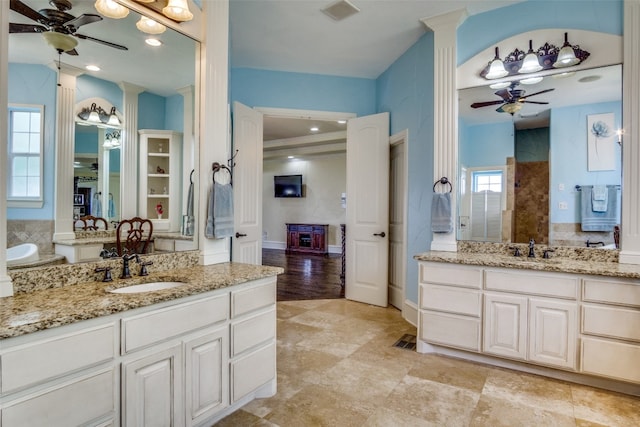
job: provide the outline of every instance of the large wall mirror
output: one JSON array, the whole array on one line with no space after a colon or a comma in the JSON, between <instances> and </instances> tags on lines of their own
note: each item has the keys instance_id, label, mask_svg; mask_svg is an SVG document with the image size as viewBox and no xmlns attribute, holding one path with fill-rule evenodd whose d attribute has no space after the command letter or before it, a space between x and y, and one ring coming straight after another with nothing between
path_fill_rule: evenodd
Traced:
<instances>
[{"instance_id":1,"label":"large wall mirror","mask_svg":"<svg viewBox=\"0 0 640 427\"><path fill-rule=\"evenodd\" d=\"M52 236L56 217L54 197L56 179L68 179L68 186L74 186L74 194L84 195L82 203L74 197L74 213L95 213L91 202L101 197L101 214L110 221L122 220L120 206L125 197L134 198L134 207L143 195L138 194L139 173L121 173L122 151L116 147L105 147L106 140L126 131L126 121L136 118L137 126L128 139L138 146L139 139L138 131L145 129L179 133L180 146L176 153L179 158L179 166L171 170L172 178L178 179L178 193L170 196L179 199L179 211L171 214L179 216L186 214L191 172L195 167L198 150L197 131L198 127L197 106L198 86L196 69L200 50L198 42L169 28L154 35L140 30L141 15L132 11L122 19L104 18L98 21L82 18L74 36L64 36L78 43L73 51L60 54L48 42L50 30L29 17L30 12L13 10L21 5L45 15L56 16L63 22L86 15L97 15L93 0L71 0L71 9L59 10L67 3L44 0L20 0L10 11L8 97L10 106L43 106L42 147L43 200L40 207L24 207L10 202L7 213L7 246L30 241L37 244L44 254L53 252ZM103 100L105 105L97 105L108 112L113 106L123 122L121 127L109 127L103 123L96 126L76 126L73 155L74 171L61 171L56 162L56 140L57 122L56 101L59 79L58 68L76 78L74 105L79 107ZM136 112L126 111L125 91L132 87L138 88ZM182 235L180 228L170 230L166 230ZM190 235L193 248L198 246ZM86 66L98 66L92 70Z\"/></svg>"},{"instance_id":2,"label":"large wall mirror","mask_svg":"<svg viewBox=\"0 0 640 427\"><path fill-rule=\"evenodd\" d=\"M585 188L606 189L610 222L620 223L621 202L620 198L622 151L616 133L622 126L622 65L614 65L569 72L558 71L539 80L527 81L523 78L506 82L507 87L485 86L459 90L459 212L457 238L461 240L526 243L532 238L540 243L558 246L586 246L587 242L601 242L600 247L614 248L614 232L590 230L582 224L586 216L582 202ZM517 111L495 111L503 105L501 91L520 91L519 96L529 96ZM600 122L607 130L599 137L593 133Z\"/></svg>"}]
</instances>

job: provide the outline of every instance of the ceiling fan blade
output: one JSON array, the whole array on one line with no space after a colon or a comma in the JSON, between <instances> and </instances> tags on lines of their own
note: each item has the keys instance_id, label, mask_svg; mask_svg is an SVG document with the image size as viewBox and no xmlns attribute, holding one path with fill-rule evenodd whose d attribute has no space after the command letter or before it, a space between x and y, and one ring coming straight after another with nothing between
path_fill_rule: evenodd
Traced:
<instances>
[{"instance_id":1,"label":"ceiling fan blade","mask_svg":"<svg viewBox=\"0 0 640 427\"><path fill-rule=\"evenodd\" d=\"M525 96L520 98L520 99L524 99L533 96L545 93L555 90L555 89L553 88L544 90Z\"/></svg>"},{"instance_id":2,"label":"ceiling fan blade","mask_svg":"<svg viewBox=\"0 0 640 427\"><path fill-rule=\"evenodd\" d=\"M512 97L511 92L507 89L505 88L495 92L495 94L501 97L505 101L509 101Z\"/></svg>"},{"instance_id":3,"label":"ceiling fan blade","mask_svg":"<svg viewBox=\"0 0 640 427\"><path fill-rule=\"evenodd\" d=\"M74 56L78 56L78 53L75 48L70 50L69 50L64 53Z\"/></svg>"},{"instance_id":4,"label":"ceiling fan blade","mask_svg":"<svg viewBox=\"0 0 640 427\"><path fill-rule=\"evenodd\" d=\"M471 108L477 108L494 105L502 104L505 101L499 100L496 101L478 102L477 102L470 105Z\"/></svg>"},{"instance_id":5,"label":"ceiling fan blade","mask_svg":"<svg viewBox=\"0 0 640 427\"><path fill-rule=\"evenodd\" d=\"M19 0L10 0L10 9L22 15L42 24L46 24L47 18L38 12L23 3Z\"/></svg>"},{"instance_id":6,"label":"ceiling fan blade","mask_svg":"<svg viewBox=\"0 0 640 427\"><path fill-rule=\"evenodd\" d=\"M9 33L39 33L46 32L47 28L43 26L35 24L30 24L10 23L9 29Z\"/></svg>"},{"instance_id":7,"label":"ceiling fan blade","mask_svg":"<svg viewBox=\"0 0 640 427\"><path fill-rule=\"evenodd\" d=\"M534 101L522 100L522 99L518 102L529 103L536 104L540 104L545 105L550 103L548 102L540 102Z\"/></svg>"},{"instance_id":8,"label":"ceiling fan blade","mask_svg":"<svg viewBox=\"0 0 640 427\"><path fill-rule=\"evenodd\" d=\"M90 40L111 47L122 50L128 50L128 48L124 46L120 45L110 42L99 39L84 35L76 33L75 36L81 39L86 40Z\"/></svg>"},{"instance_id":9,"label":"ceiling fan blade","mask_svg":"<svg viewBox=\"0 0 640 427\"><path fill-rule=\"evenodd\" d=\"M76 29L83 25L84 25L100 21L103 19L101 16L94 14L83 14L71 20L64 23L64 26L68 28L72 27L74 30L70 32L72 32Z\"/></svg>"}]
</instances>

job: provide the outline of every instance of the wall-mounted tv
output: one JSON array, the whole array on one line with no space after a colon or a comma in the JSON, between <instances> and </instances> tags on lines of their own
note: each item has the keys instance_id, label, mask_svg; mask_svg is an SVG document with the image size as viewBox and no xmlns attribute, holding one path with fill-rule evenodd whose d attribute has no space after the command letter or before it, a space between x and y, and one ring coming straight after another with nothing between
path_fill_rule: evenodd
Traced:
<instances>
[{"instance_id":1,"label":"wall-mounted tv","mask_svg":"<svg viewBox=\"0 0 640 427\"><path fill-rule=\"evenodd\" d=\"M280 176L274 176L274 189L275 197L292 198L296 198L303 197L302 192L302 175L282 175Z\"/></svg>"}]
</instances>

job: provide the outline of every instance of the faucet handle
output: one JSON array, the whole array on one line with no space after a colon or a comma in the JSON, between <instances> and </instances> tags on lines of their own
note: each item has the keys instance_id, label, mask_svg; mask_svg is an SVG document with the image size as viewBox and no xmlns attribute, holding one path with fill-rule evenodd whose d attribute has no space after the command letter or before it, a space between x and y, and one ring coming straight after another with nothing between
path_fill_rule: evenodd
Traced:
<instances>
[{"instance_id":1,"label":"faucet handle","mask_svg":"<svg viewBox=\"0 0 640 427\"><path fill-rule=\"evenodd\" d=\"M551 252L555 252L555 250L553 249L545 249L543 252L543 257L544 259L548 259L550 258L549 253Z\"/></svg>"},{"instance_id":2,"label":"faucet handle","mask_svg":"<svg viewBox=\"0 0 640 427\"><path fill-rule=\"evenodd\" d=\"M101 267L95 269L95 272L104 272L104 276L102 280L102 282L111 282L112 280L111 267Z\"/></svg>"},{"instance_id":3,"label":"faucet handle","mask_svg":"<svg viewBox=\"0 0 640 427\"><path fill-rule=\"evenodd\" d=\"M153 263L153 261L148 261L144 262L139 262L140 266L140 269L139 276L146 276L149 274L147 268L148 265L152 265Z\"/></svg>"},{"instance_id":4,"label":"faucet handle","mask_svg":"<svg viewBox=\"0 0 640 427\"><path fill-rule=\"evenodd\" d=\"M514 250L514 252L513 256L515 257L519 257L521 256L521 252L519 248L517 247L510 247L508 248Z\"/></svg>"}]
</instances>

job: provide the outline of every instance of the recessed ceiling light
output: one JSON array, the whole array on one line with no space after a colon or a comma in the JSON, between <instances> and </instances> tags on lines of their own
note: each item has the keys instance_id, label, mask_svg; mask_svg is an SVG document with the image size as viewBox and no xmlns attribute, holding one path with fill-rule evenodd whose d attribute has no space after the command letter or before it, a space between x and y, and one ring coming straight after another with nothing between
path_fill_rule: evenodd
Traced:
<instances>
[{"instance_id":1,"label":"recessed ceiling light","mask_svg":"<svg viewBox=\"0 0 640 427\"><path fill-rule=\"evenodd\" d=\"M289 159L293 159L296 157L289 155L291 156L286 157Z\"/></svg>"},{"instance_id":2,"label":"recessed ceiling light","mask_svg":"<svg viewBox=\"0 0 640 427\"><path fill-rule=\"evenodd\" d=\"M492 89L502 89L507 87L510 86L510 82L501 82L499 83L495 83L490 85L489 87Z\"/></svg>"},{"instance_id":3,"label":"recessed ceiling light","mask_svg":"<svg viewBox=\"0 0 640 427\"><path fill-rule=\"evenodd\" d=\"M311 132L315 132L319 131L319 128L316 126L312 127L310 129Z\"/></svg>"},{"instance_id":4,"label":"recessed ceiling light","mask_svg":"<svg viewBox=\"0 0 640 427\"><path fill-rule=\"evenodd\" d=\"M161 46L162 44L162 42L160 40L152 38L148 38L144 41L149 45L155 47Z\"/></svg>"},{"instance_id":5,"label":"recessed ceiling light","mask_svg":"<svg viewBox=\"0 0 640 427\"><path fill-rule=\"evenodd\" d=\"M579 79L578 81L582 83L592 82L601 79L601 76L599 75L592 75L590 76L586 76Z\"/></svg>"},{"instance_id":6,"label":"recessed ceiling light","mask_svg":"<svg viewBox=\"0 0 640 427\"><path fill-rule=\"evenodd\" d=\"M338 120L337 123L342 124L346 124L347 122L347 120Z\"/></svg>"},{"instance_id":7,"label":"recessed ceiling light","mask_svg":"<svg viewBox=\"0 0 640 427\"><path fill-rule=\"evenodd\" d=\"M95 65L86 65L85 69L92 71L100 71L100 67L99 67Z\"/></svg>"}]
</instances>

